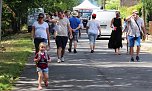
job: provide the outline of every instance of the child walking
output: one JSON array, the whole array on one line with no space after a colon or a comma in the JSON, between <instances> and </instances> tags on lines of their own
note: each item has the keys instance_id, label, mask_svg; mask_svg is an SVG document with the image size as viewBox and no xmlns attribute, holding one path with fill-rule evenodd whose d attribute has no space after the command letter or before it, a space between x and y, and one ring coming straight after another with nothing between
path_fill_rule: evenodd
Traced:
<instances>
[{"instance_id":1,"label":"child walking","mask_svg":"<svg viewBox=\"0 0 152 91\"><path fill-rule=\"evenodd\" d=\"M51 60L48 54L47 53L46 49L47 45L43 42L42 41L39 45L39 51L36 55L34 59L34 62L36 62L37 69L38 75L38 89L41 90L42 88L42 84L41 86L42 80L43 80L46 87L48 86L48 69L49 71L48 66L48 62L51 62Z\"/></svg>"}]
</instances>

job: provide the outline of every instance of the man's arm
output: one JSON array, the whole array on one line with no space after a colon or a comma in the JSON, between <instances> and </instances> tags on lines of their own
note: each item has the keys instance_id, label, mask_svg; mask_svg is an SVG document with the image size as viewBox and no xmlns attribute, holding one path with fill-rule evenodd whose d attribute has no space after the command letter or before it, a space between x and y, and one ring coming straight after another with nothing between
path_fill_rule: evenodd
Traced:
<instances>
[{"instance_id":1,"label":"man's arm","mask_svg":"<svg viewBox=\"0 0 152 91\"><path fill-rule=\"evenodd\" d=\"M131 16L126 17L126 21L130 21L132 16L134 15L129 15Z\"/></svg>"},{"instance_id":2,"label":"man's arm","mask_svg":"<svg viewBox=\"0 0 152 91\"><path fill-rule=\"evenodd\" d=\"M144 35L146 35L146 30L145 26L141 26L141 27L143 31Z\"/></svg>"},{"instance_id":3,"label":"man's arm","mask_svg":"<svg viewBox=\"0 0 152 91\"><path fill-rule=\"evenodd\" d=\"M71 34L69 35L72 35L72 31L73 31L69 23L67 25L69 33Z\"/></svg>"},{"instance_id":4,"label":"man's arm","mask_svg":"<svg viewBox=\"0 0 152 91\"><path fill-rule=\"evenodd\" d=\"M80 29L81 25L80 27L80 23L76 29L73 29L74 31Z\"/></svg>"},{"instance_id":5,"label":"man's arm","mask_svg":"<svg viewBox=\"0 0 152 91\"><path fill-rule=\"evenodd\" d=\"M98 28L100 36L101 34L101 28L99 22L98 24Z\"/></svg>"},{"instance_id":6,"label":"man's arm","mask_svg":"<svg viewBox=\"0 0 152 91\"><path fill-rule=\"evenodd\" d=\"M147 39L146 38L146 31L145 26L141 26L141 27L143 31L143 40Z\"/></svg>"}]
</instances>

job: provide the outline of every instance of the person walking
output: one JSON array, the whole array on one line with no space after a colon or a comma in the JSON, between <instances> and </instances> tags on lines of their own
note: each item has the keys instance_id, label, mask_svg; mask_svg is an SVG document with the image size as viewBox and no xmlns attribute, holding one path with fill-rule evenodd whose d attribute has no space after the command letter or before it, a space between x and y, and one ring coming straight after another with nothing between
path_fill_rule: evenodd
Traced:
<instances>
[{"instance_id":1,"label":"person walking","mask_svg":"<svg viewBox=\"0 0 152 91\"><path fill-rule=\"evenodd\" d=\"M39 51L36 55L34 59L34 62L36 62L37 69L38 75L38 89L41 90L42 89L42 85L40 84L42 84L42 80L44 80L45 85L47 88L48 84L48 69L49 71L48 66L48 62L51 62L51 60L49 56L46 51L47 51L46 48L47 47L46 43L42 42L39 44Z\"/></svg>"},{"instance_id":2,"label":"person walking","mask_svg":"<svg viewBox=\"0 0 152 91\"><path fill-rule=\"evenodd\" d=\"M77 17L80 21L80 25L79 34L79 38L81 38L81 32L83 28L83 25L81 17L81 13L79 12Z\"/></svg>"},{"instance_id":3,"label":"person walking","mask_svg":"<svg viewBox=\"0 0 152 91\"><path fill-rule=\"evenodd\" d=\"M74 48L73 52L76 53L77 53L76 47L77 49L78 35L80 27L80 20L76 17L78 16L78 12L77 11L73 11L72 13L72 17L69 19L70 23L70 27L72 28L72 33L73 37L71 40L70 38L69 47L68 51L71 52L72 47L72 43L74 40Z\"/></svg>"},{"instance_id":4,"label":"person walking","mask_svg":"<svg viewBox=\"0 0 152 91\"><path fill-rule=\"evenodd\" d=\"M49 27L47 22L44 22L44 14L42 13L41 12L38 16L38 21L35 21L32 26L32 38L34 41L35 48L36 52L35 52L36 54L39 50L39 44L42 42L48 43L49 48L50 46L50 40Z\"/></svg>"},{"instance_id":5,"label":"person walking","mask_svg":"<svg viewBox=\"0 0 152 91\"><path fill-rule=\"evenodd\" d=\"M143 19L139 17L139 14L137 10L134 10L132 14L133 15L131 15L125 19L128 21L128 27L129 25L128 29L129 27L128 32L128 38L130 50L130 54L131 58L130 60L131 62L135 61L133 55L134 57L133 53L134 55L134 51L133 48L134 50L134 45L138 46L137 47L136 54L136 61L140 62L138 61L140 61L139 55L141 43L140 45L141 40L140 42L142 35L143 35L144 40L146 37L146 31Z\"/></svg>"},{"instance_id":6,"label":"person walking","mask_svg":"<svg viewBox=\"0 0 152 91\"><path fill-rule=\"evenodd\" d=\"M113 29L111 35L110 40L109 38L108 48L110 48L114 49L116 54L119 55L120 55L120 47L122 47L122 25L120 16L120 12L117 11L116 13L116 17L111 20L110 28L111 27Z\"/></svg>"},{"instance_id":7,"label":"person walking","mask_svg":"<svg viewBox=\"0 0 152 91\"><path fill-rule=\"evenodd\" d=\"M128 52L128 34L127 36L128 28L128 21L127 23L126 18L124 18L123 25L122 33L125 33L125 37L127 42L127 54Z\"/></svg>"},{"instance_id":8,"label":"person walking","mask_svg":"<svg viewBox=\"0 0 152 91\"><path fill-rule=\"evenodd\" d=\"M58 13L59 21L58 19L57 24L55 28L55 34L54 35L57 47L57 54L58 58L57 62L60 63L60 62L64 62L64 57L65 49L68 39L68 30L70 34L70 38L74 37L72 35L72 30L70 26L70 23L68 19L64 17L64 12L63 11L59 11Z\"/></svg>"},{"instance_id":9,"label":"person walking","mask_svg":"<svg viewBox=\"0 0 152 91\"><path fill-rule=\"evenodd\" d=\"M96 20L95 21L96 15L97 14L92 14L92 20L91 20L87 23L87 27L86 27L88 31L88 35L90 43L91 54L92 53L94 53L95 45L96 39L99 33L100 35L101 33L101 31L99 22Z\"/></svg>"},{"instance_id":10,"label":"person walking","mask_svg":"<svg viewBox=\"0 0 152 91\"><path fill-rule=\"evenodd\" d=\"M70 17L70 12L71 11L68 10L64 11L64 13L65 16L63 16L69 19Z\"/></svg>"}]
</instances>

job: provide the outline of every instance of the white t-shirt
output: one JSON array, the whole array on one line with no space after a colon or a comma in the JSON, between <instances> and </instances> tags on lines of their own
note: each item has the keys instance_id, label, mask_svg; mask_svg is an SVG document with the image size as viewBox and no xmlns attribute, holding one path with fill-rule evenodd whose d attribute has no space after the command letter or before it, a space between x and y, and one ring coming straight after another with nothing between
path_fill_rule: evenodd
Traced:
<instances>
[{"instance_id":1,"label":"white t-shirt","mask_svg":"<svg viewBox=\"0 0 152 91\"><path fill-rule=\"evenodd\" d=\"M100 25L98 21L96 20L92 20L87 23L88 28L89 26L88 33L98 34L99 30L98 27L100 27Z\"/></svg>"},{"instance_id":2,"label":"white t-shirt","mask_svg":"<svg viewBox=\"0 0 152 91\"><path fill-rule=\"evenodd\" d=\"M144 22L143 19L139 17L136 21L135 23L135 20L132 18L130 19L130 21L128 22L129 29L128 29L128 35L133 36L135 37L135 35L138 37L140 36L140 31L143 32L141 27L144 26ZM137 25L136 22L139 24ZM138 26L139 25L139 27ZM139 29L140 28L140 29Z\"/></svg>"},{"instance_id":3,"label":"white t-shirt","mask_svg":"<svg viewBox=\"0 0 152 91\"><path fill-rule=\"evenodd\" d=\"M44 22L42 23L44 24L39 24L38 21L35 21L32 26L35 27L35 38L40 37L38 38L43 38L47 39L47 36L46 29L49 28L48 23Z\"/></svg>"}]
</instances>

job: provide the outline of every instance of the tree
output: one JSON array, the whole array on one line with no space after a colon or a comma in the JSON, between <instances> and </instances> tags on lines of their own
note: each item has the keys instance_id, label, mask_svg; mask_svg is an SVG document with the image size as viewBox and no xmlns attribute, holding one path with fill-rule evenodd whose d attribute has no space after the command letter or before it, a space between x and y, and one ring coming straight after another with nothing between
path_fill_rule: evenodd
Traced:
<instances>
[{"instance_id":1,"label":"tree","mask_svg":"<svg viewBox=\"0 0 152 91\"><path fill-rule=\"evenodd\" d=\"M57 11L61 9L63 10L67 10L67 9L71 10L73 6L77 5L79 2L79 0L3 0L3 7L2 18L3 24L2 28L3 30L7 28L10 28L10 26L13 30L13 32L17 32L21 30L21 28L22 24L26 23L27 17L28 12L27 12L29 8L44 8L45 12L50 12L50 11L52 12Z\"/></svg>"},{"instance_id":2,"label":"tree","mask_svg":"<svg viewBox=\"0 0 152 91\"><path fill-rule=\"evenodd\" d=\"M147 11L147 15L148 21L152 21L152 4L151 0L143 0L143 4Z\"/></svg>"},{"instance_id":3,"label":"tree","mask_svg":"<svg viewBox=\"0 0 152 91\"><path fill-rule=\"evenodd\" d=\"M106 0L106 9L113 9L118 10L120 6L120 0Z\"/></svg>"}]
</instances>

